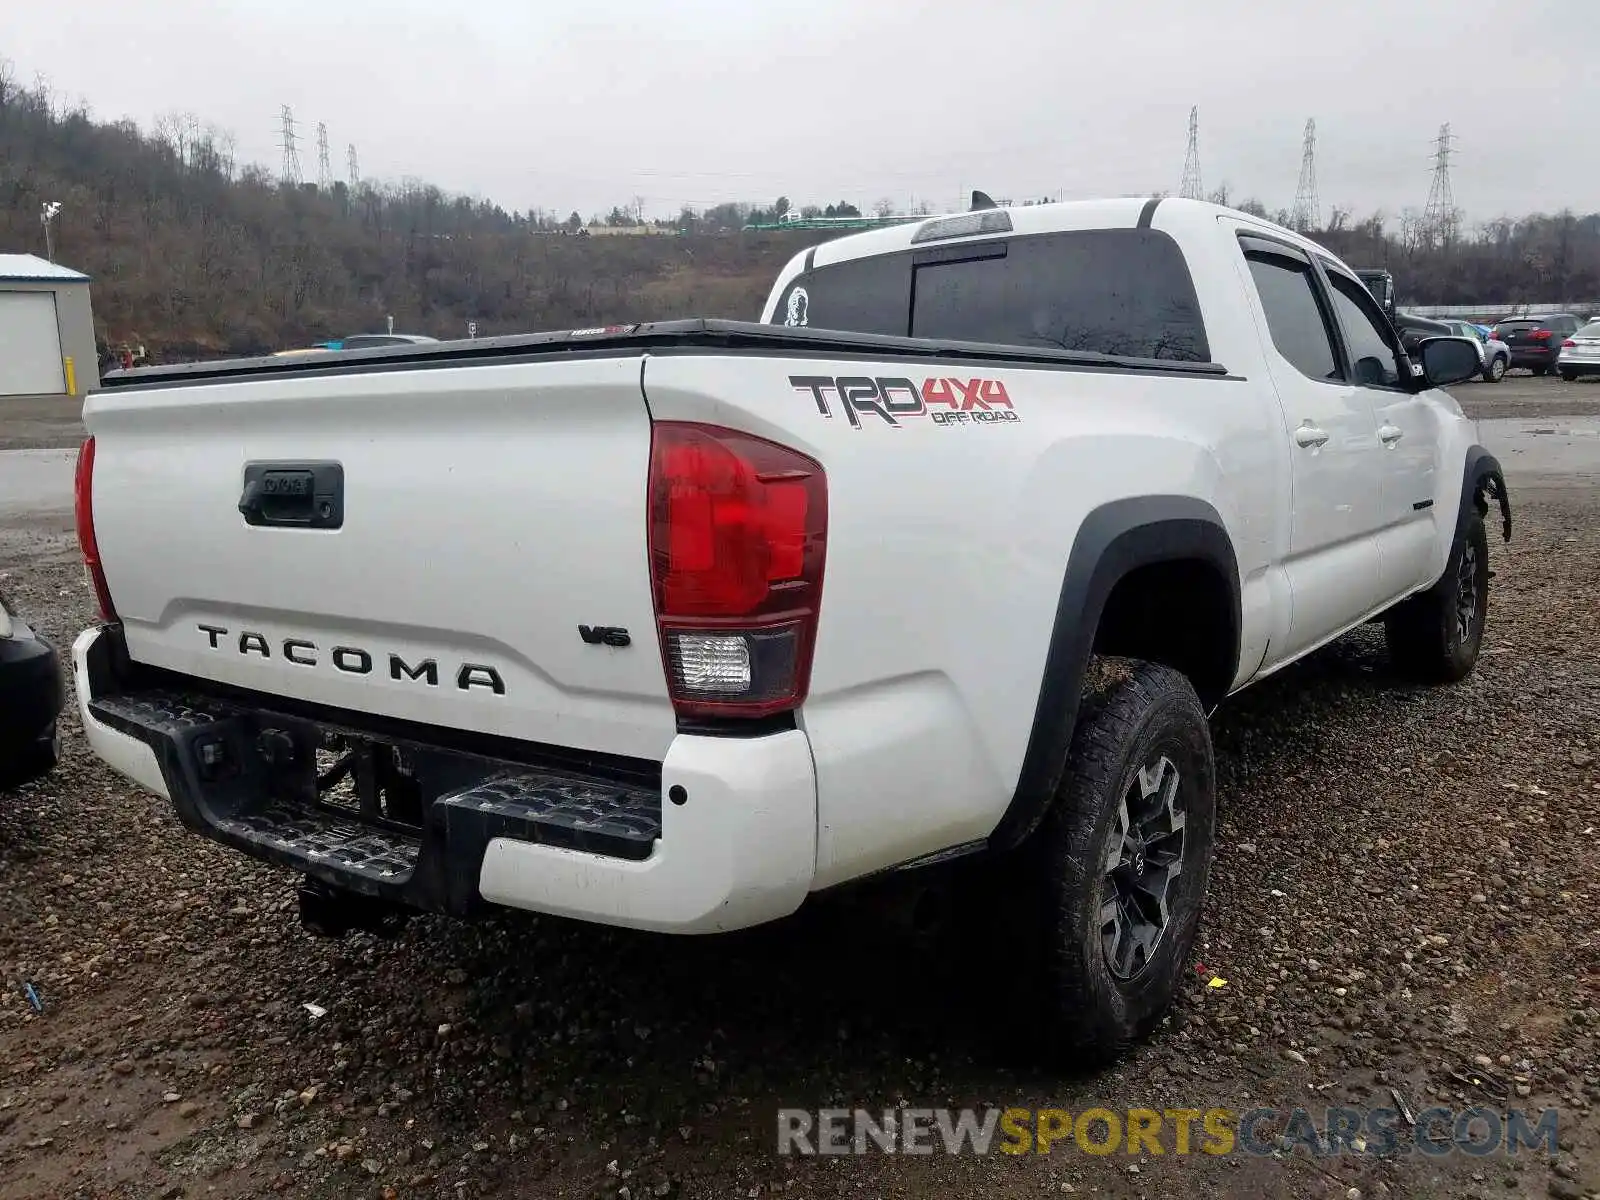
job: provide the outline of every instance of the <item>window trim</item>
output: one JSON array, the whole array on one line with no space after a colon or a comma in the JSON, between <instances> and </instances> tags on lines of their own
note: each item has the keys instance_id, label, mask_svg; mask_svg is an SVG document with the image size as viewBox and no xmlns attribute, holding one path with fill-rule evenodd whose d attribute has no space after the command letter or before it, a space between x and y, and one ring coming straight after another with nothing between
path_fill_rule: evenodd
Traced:
<instances>
[{"instance_id":1,"label":"window trim","mask_svg":"<svg viewBox=\"0 0 1600 1200\"><path fill-rule=\"evenodd\" d=\"M1363 283L1336 265L1330 271L1323 262L1318 262L1329 294L1330 308L1338 320L1337 306L1333 303L1335 290L1332 280L1336 276L1358 289L1358 295L1365 298L1373 311L1381 319L1376 325L1395 362L1397 381L1394 385L1362 383L1357 376L1348 337L1344 335L1345 379L1352 386L1389 393L1408 393L1412 390L1405 385L1412 365L1394 335L1393 326ZM1350 300L1359 310L1364 307L1361 299ZM1345 333L1340 319L1341 334ZM1366 313L1370 320L1373 313Z\"/></svg>"},{"instance_id":2,"label":"window trim","mask_svg":"<svg viewBox=\"0 0 1600 1200\"><path fill-rule=\"evenodd\" d=\"M1267 309L1259 287L1248 270L1252 255L1267 259L1277 258L1289 264L1298 272L1303 269L1309 280L1313 298L1323 322L1324 332L1329 341L1334 366L1340 377L1336 379L1319 379L1306 373L1285 355L1272 336L1269 316L1267 334L1275 352L1302 378L1310 382L1334 386L1352 386L1349 358L1342 328L1336 317L1326 283L1314 258L1298 246L1254 231L1240 229L1237 233L1239 246L1257 301L1265 316Z\"/></svg>"}]
</instances>

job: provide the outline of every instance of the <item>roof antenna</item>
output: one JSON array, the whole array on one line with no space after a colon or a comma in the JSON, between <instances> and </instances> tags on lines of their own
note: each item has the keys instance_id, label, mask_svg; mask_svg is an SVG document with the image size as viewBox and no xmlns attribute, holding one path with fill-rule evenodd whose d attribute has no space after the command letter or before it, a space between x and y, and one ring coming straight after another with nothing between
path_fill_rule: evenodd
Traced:
<instances>
[{"instance_id":1,"label":"roof antenna","mask_svg":"<svg viewBox=\"0 0 1600 1200\"><path fill-rule=\"evenodd\" d=\"M993 209L997 207L995 201L983 191L974 190L972 194L971 203L969 211L975 211L987 209Z\"/></svg>"}]
</instances>

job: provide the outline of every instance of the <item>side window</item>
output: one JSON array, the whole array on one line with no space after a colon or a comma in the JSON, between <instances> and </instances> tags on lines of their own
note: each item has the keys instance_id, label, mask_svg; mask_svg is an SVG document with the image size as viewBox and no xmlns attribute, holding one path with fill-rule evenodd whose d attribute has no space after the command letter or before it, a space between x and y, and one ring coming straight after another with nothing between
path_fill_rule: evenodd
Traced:
<instances>
[{"instance_id":1,"label":"side window","mask_svg":"<svg viewBox=\"0 0 1600 1200\"><path fill-rule=\"evenodd\" d=\"M1385 331L1385 322L1363 286L1339 273L1328 272L1334 305L1348 341L1354 382L1361 386L1399 388L1401 380L1395 349Z\"/></svg>"},{"instance_id":2,"label":"side window","mask_svg":"<svg viewBox=\"0 0 1600 1200\"><path fill-rule=\"evenodd\" d=\"M799 275L780 297L772 318L774 324L896 336L908 335L911 282L910 261L904 254L869 257L824 267Z\"/></svg>"},{"instance_id":3,"label":"side window","mask_svg":"<svg viewBox=\"0 0 1600 1200\"><path fill-rule=\"evenodd\" d=\"M1342 381L1325 314L1315 292L1309 264L1247 251L1246 256L1267 320L1272 339L1279 353L1302 374L1318 382Z\"/></svg>"}]
</instances>

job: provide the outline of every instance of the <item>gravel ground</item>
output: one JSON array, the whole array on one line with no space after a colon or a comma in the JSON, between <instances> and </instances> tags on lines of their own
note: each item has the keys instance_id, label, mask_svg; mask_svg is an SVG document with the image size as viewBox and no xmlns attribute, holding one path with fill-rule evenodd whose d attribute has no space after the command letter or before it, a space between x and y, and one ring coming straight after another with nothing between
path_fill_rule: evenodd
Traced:
<instances>
[{"instance_id":1,"label":"gravel ground","mask_svg":"<svg viewBox=\"0 0 1600 1200\"><path fill-rule=\"evenodd\" d=\"M1475 676L1453 688L1421 691L1392 678L1378 632L1366 629L1228 703L1214 718L1222 799L1219 853L1197 960L1228 984L1210 989L1197 971L1168 1027L1109 1073L1049 1077L1027 1066L1027 1014L1009 1006L999 965L984 945L919 949L841 905L745 935L678 941L513 916L474 926L420 919L399 940L316 941L297 928L291 877L181 831L167 808L99 766L68 719L66 760L49 780L0 797L0 864L9 897L0 918L0 1197L649 1197L1097 1195L1584 1197L1600 1186L1600 939L1593 909L1600 896L1600 496L1584 487L1518 493L1518 532L1510 547L1491 541L1496 576L1484 657ZM773 1133L778 1106L1004 1105L1119 1108L1390 1105L1393 1087L1411 1105L1560 1107L1562 1155L1426 1158L1091 1157L1061 1145L1052 1156L779 1158ZM64 515L0 524L0 583L46 635L66 644L94 615ZM21 993L26 980L44 1000L36 1015Z\"/></svg>"}]
</instances>

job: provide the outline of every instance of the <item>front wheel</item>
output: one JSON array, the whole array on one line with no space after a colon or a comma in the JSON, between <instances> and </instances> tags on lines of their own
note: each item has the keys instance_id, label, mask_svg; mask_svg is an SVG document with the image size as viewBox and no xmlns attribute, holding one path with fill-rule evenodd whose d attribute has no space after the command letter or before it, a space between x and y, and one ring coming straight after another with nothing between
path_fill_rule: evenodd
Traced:
<instances>
[{"instance_id":1,"label":"front wheel","mask_svg":"<svg viewBox=\"0 0 1600 1200\"><path fill-rule=\"evenodd\" d=\"M1213 849L1215 810L1215 776L1212 743L1204 709L1187 677L1172 669L1140 660L1096 659L1091 662L1067 771L1050 811L1029 845L1030 911L1023 915L1044 954L1038 996L1050 1056L1082 1066L1106 1063L1153 1030L1169 1008L1192 955Z\"/></svg>"},{"instance_id":2,"label":"front wheel","mask_svg":"<svg viewBox=\"0 0 1600 1200\"><path fill-rule=\"evenodd\" d=\"M1484 375L1485 380L1492 383L1500 383L1506 374L1507 366L1505 358L1497 355L1491 362Z\"/></svg>"},{"instance_id":3,"label":"front wheel","mask_svg":"<svg viewBox=\"0 0 1600 1200\"><path fill-rule=\"evenodd\" d=\"M1385 617L1386 640L1394 663L1405 673L1426 682L1456 682L1470 674L1478 658L1487 612L1489 576L1488 547L1483 516L1474 510L1453 547L1445 573L1432 588L1401 603Z\"/></svg>"}]
</instances>

